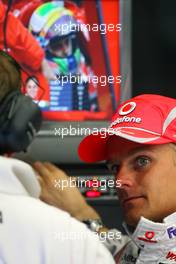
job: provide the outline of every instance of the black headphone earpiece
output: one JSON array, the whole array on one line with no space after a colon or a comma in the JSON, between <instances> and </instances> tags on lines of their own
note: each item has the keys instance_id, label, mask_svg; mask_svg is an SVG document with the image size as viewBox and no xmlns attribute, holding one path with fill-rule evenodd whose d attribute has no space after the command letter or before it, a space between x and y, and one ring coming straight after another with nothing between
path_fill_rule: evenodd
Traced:
<instances>
[{"instance_id":1,"label":"black headphone earpiece","mask_svg":"<svg viewBox=\"0 0 176 264\"><path fill-rule=\"evenodd\" d=\"M0 103L0 152L1 154L26 150L26 149L32 141L34 137L39 130L41 126L42 120L42 114L40 109L37 104L33 102L31 98L20 93L20 91L14 91L6 95Z\"/></svg>"}]
</instances>

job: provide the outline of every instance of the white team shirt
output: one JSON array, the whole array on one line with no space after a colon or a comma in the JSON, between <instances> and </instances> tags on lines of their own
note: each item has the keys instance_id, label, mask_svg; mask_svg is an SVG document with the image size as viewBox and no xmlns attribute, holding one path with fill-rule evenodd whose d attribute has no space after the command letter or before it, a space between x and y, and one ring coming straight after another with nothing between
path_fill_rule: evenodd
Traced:
<instances>
[{"instance_id":1,"label":"white team shirt","mask_svg":"<svg viewBox=\"0 0 176 264\"><path fill-rule=\"evenodd\" d=\"M113 264L114 260L109 252L101 243L96 235L89 231L85 225L72 218L69 214L46 204L39 200L40 191L40 187L33 169L27 164L21 161L14 159L0 157L0 264L88 264Z\"/></svg>"}]
</instances>

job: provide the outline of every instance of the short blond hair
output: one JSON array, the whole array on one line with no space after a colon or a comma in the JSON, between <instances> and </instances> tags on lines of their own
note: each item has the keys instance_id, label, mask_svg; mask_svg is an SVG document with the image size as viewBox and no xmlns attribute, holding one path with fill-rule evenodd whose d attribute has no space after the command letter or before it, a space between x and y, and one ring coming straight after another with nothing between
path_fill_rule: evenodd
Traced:
<instances>
[{"instance_id":1,"label":"short blond hair","mask_svg":"<svg viewBox=\"0 0 176 264\"><path fill-rule=\"evenodd\" d=\"M0 52L0 99L2 99L5 95L11 91L16 90L20 90L21 86L21 75L20 68L18 68L18 66L15 60L9 56L2 52Z\"/></svg>"}]
</instances>

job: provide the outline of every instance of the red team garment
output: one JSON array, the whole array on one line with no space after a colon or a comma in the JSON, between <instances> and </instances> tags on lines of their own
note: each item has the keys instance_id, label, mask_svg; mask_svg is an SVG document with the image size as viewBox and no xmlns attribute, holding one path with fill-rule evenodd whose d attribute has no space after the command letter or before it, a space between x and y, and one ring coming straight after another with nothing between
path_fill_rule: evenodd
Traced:
<instances>
[{"instance_id":1,"label":"red team garment","mask_svg":"<svg viewBox=\"0 0 176 264\"><path fill-rule=\"evenodd\" d=\"M20 65L22 69L22 77L23 81L29 76L35 76L39 81L41 88L38 94L37 98L35 98L36 101L41 100L45 101L49 101L49 88L48 83L46 79L43 75L41 71L41 64L44 57L44 52L36 40L28 30L28 29L24 27L20 20L14 16L10 11L8 17L8 23L6 29L6 35L7 45L9 49L9 53ZM4 49L4 34L3 29L6 7L0 0L0 50ZM24 91L25 87L22 87L22 91Z\"/></svg>"},{"instance_id":2,"label":"red team garment","mask_svg":"<svg viewBox=\"0 0 176 264\"><path fill-rule=\"evenodd\" d=\"M33 72L40 70L42 60L43 60L44 56L44 52L40 46L39 46L37 41L34 38L22 24L19 20L20 19L15 18L12 13L8 13L8 25L6 31L7 44L10 49L10 55L23 67L24 67L30 71L35 71ZM3 4L1 0L0 1L0 49L4 49L4 40L3 25L5 14L6 8Z\"/></svg>"}]
</instances>

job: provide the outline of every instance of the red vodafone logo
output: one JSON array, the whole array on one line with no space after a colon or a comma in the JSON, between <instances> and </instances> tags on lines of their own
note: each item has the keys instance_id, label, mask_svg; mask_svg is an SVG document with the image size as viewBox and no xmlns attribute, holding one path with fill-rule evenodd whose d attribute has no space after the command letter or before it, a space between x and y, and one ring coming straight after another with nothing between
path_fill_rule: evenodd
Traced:
<instances>
[{"instance_id":1,"label":"red vodafone logo","mask_svg":"<svg viewBox=\"0 0 176 264\"><path fill-rule=\"evenodd\" d=\"M121 107L119 111L119 115L126 115L132 112L136 107L136 103L134 102L129 102L127 103Z\"/></svg>"},{"instance_id":2,"label":"red vodafone logo","mask_svg":"<svg viewBox=\"0 0 176 264\"><path fill-rule=\"evenodd\" d=\"M148 231L145 233L145 237L150 240L155 236L155 233L152 231Z\"/></svg>"},{"instance_id":3,"label":"red vodafone logo","mask_svg":"<svg viewBox=\"0 0 176 264\"><path fill-rule=\"evenodd\" d=\"M157 241L153 239L155 235L155 232L153 231L146 231L145 233L145 237L138 237L138 239L146 242L153 243L157 243Z\"/></svg>"}]
</instances>

